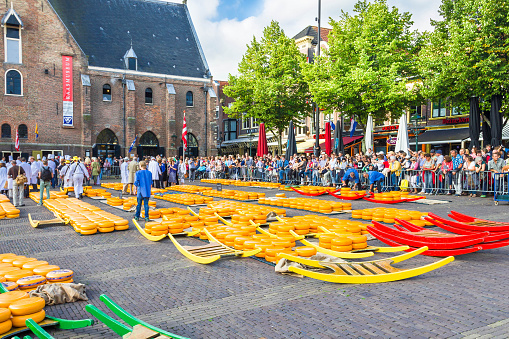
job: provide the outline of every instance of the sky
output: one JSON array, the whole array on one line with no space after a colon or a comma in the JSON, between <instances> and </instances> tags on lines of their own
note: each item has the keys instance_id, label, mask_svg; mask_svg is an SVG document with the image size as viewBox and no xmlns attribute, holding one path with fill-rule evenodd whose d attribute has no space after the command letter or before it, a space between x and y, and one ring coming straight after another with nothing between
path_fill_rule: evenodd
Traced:
<instances>
[{"instance_id":1,"label":"sky","mask_svg":"<svg viewBox=\"0 0 509 339\"><path fill-rule=\"evenodd\" d=\"M229 73L236 74L237 66L253 37L260 38L264 27L268 26L272 20L278 21L287 36L292 37L309 25L316 25L315 19L318 11L318 0L188 0L188 7L196 30L211 72L215 80L227 80ZM438 11L441 0L388 0L389 5L398 7L401 11L411 12L415 30L431 30L430 19L439 19ZM330 18L337 20L341 14L341 10L351 13L356 0L322 0L322 27L331 27L327 24ZM180 2L182 1L166 0L172 2Z\"/></svg>"}]
</instances>

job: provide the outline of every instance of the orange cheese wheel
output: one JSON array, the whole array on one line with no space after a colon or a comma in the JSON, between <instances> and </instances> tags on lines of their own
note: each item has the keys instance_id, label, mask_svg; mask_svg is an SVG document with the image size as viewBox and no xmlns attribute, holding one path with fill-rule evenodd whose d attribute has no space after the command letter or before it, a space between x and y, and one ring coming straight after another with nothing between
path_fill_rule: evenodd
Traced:
<instances>
[{"instance_id":1,"label":"orange cheese wheel","mask_svg":"<svg viewBox=\"0 0 509 339\"><path fill-rule=\"evenodd\" d=\"M288 224L289 225L283 224L285 225L279 225L277 229L278 231L285 232L289 232L291 229L292 231L296 229L294 225Z\"/></svg>"},{"instance_id":2,"label":"orange cheese wheel","mask_svg":"<svg viewBox=\"0 0 509 339\"><path fill-rule=\"evenodd\" d=\"M22 299L27 298L29 297L28 293L27 293L23 291L11 291L6 293L0 294L0 308L8 308L10 304L16 301Z\"/></svg>"},{"instance_id":3,"label":"orange cheese wheel","mask_svg":"<svg viewBox=\"0 0 509 339\"><path fill-rule=\"evenodd\" d=\"M98 231L102 233L107 233L112 232L116 229L113 227L110 227L106 228L98 228Z\"/></svg>"},{"instance_id":4,"label":"orange cheese wheel","mask_svg":"<svg viewBox=\"0 0 509 339\"><path fill-rule=\"evenodd\" d=\"M45 283L46 283L46 279L44 276L38 275L33 275L31 276L25 277L18 280L17 281L18 287L23 290L23 289L34 288Z\"/></svg>"},{"instance_id":5,"label":"orange cheese wheel","mask_svg":"<svg viewBox=\"0 0 509 339\"><path fill-rule=\"evenodd\" d=\"M151 230L152 232L156 231L157 232L162 231L166 231L168 230L168 226L166 225L160 224L158 225L152 226Z\"/></svg>"},{"instance_id":6,"label":"orange cheese wheel","mask_svg":"<svg viewBox=\"0 0 509 339\"><path fill-rule=\"evenodd\" d=\"M129 225L127 224L128 225L116 226L113 228L117 231L121 231L129 229Z\"/></svg>"},{"instance_id":7,"label":"orange cheese wheel","mask_svg":"<svg viewBox=\"0 0 509 339\"><path fill-rule=\"evenodd\" d=\"M3 259L2 258L2 262L7 263L11 263L17 260L22 259L27 257L23 256L16 256L14 257L7 257Z\"/></svg>"},{"instance_id":8,"label":"orange cheese wheel","mask_svg":"<svg viewBox=\"0 0 509 339\"><path fill-rule=\"evenodd\" d=\"M363 249L367 247L367 243L365 242L363 243L356 243L352 244L352 249Z\"/></svg>"},{"instance_id":9,"label":"orange cheese wheel","mask_svg":"<svg viewBox=\"0 0 509 339\"><path fill-rule=\"evenodd\" d=\"M296 247L295 250L298 256L306 257L310 257L316 254L316 248L309 246L304 246L302 247Z\"/></svg>"},{"instance_id":10,"label":"orange cheese wheel","mask_svg":"<svg viewBox=\"0 0 509 339\"><path fill-rule=\"evenodd\" d=\"M10 319L0 323L0 334L6 333L7 332L11 330L13 325L11 320Z\"/></svg>"},{"instance_id":11,"label":"orange cheese wheel","mask_svg":"<svg viewBox=\"0 0 509 339\"><path fill-rule=\"evenodd\" d=\"M46 261L30 261L32 262L28 262L23 265L22 268L25 269L33 270L35 268L39 266L48 265L48 262Z\"/></svg>"},{"instance_id":12,"label":"orange cheese wheel","mask_svg":"<svg viewBox=\"0 0 509 339\"><path fill-rule=\"evenodd\" d=\"M0 323L7 321L11 316L11 311L7 308L0 308Z\"/></svg>"},{"instance_id":13,"label":"orange cheese wheel","mask_svg":"<svg viewBox=\"0 0 509 339\"><path fill-rule=\"evenodd\" d=\"M52 271L59 270L60 268L59 266L55 265L42 265L44 266L39 266L33 269L34 274L39 275L46 276L47 274L48 273Z\"/></svg>"},{"instance_id":14,"label":"orange cheese wheel","mask_svg":"<svg viewBox=\"0 0 509 339\"><path fill-rule=\"evenodd\" d=\"M16 327L26 327L25 323L27 319L31 319L37 323L38 323L44 320L45 316L45 312L44 310L40 310L40 311L35 313L24 315L18 316L14 316L11 318L13 326Z\"/></svg>"},{"instance_id":15,"label":"orange cheese wheel","mask_svg":"<svg viewBox=\"0 0 509 339\"><path fill-rule=\"evenodd\" d=\"M310 226L309 224L295 224L295 230L307 230L311 227Z\"/></svg>"},{"instance_id":16,"label":"orange cheese wheel","mask_svg":"<svg viewBox=\"0 0 509 339\"><path fill-rule=\"evenodd\" d=\"M168 229L159 231L152 230L151 229L150 234L154 236L158 236L168 234Z\"/></svg>"},{"instance_id":17,"label":"orange cheese wheel","mask_svg":"<svg viewBox=\"0 0 509 339\"><path fill-rule=\"evenodd\" d=\"M309 229L305 229L307 230L295 230L294 232L299 235L304 235L309 233Z\"/></svg>"},{"instance_id":18,"label":"orange cheese wheel","mask_svg":"<svg viewBox=\"0 0 509 339\"><path fill-rule=\"evenodd\" d=\"M29 270L21 269L23 270L13 271L8 273L4 275L7 281L13 281L15 282L20 279L24 277L33 275L33 271Z\"/></svg>"},{"instance_id":19,"label":"orange cheese wheel","mask_svg":"<svg viewBox=\"0 0 509 339\"><path fill-rule=\"evenodd\" d=\"M319 242L322 243L331 243L332 239L334 239L338 237L334 234L322 234L320 235L319 236Z\"/></svg>"},{"instance_id":20,"label":"orange cheese wheel","mask_svg":"<svg viewBox=\"0 0 509 339\"><path fill-rule=\"evenodd\" d=\"M47 273L46 278L47 280L51 282L56 281L61 281L71 279L73 278L74 273L72 270L64 269L60 269L62 270L57 270Z\"/></svg>"},{"instance_id":21,"label":"orange cheese wheel","mask_svg":"<svg viewBox=\"0 0 509 339\"><path fill-rule=\"evenodd\" d=\"M353 249L352 245L348 245L350 246L331 246L331 250L339 252L347 252L352 250Z\"/></svg>"},{"instance_id":22,"label":"orange cheese wheel","mask_svg":"<svg viewBox=\"0 0 509 339\"><path fill-rule=\"evenodd\" d=\"M3 268L9 267L13 267L12 263L6 263L0 262L0 269Z\"/></svg>"},{"instance_id":23,"label":"orange cheese wheel","mask_svg":"<svg viewBox=\"0 0 509 339\"><path fill-rule=\"evenodd\" d=\"M0 277L0 283L1 283L6 281L5 277L1 276Z\"/></svg>"},{"instance_id":24,"label":"orange cheese wheel","mask_svg":"<svg viewBox=\"0 0 509 339\"><path fill-rule=\"evenodd\" d=\"M331 242L331 246L349 246L353 243L351 239L344 237L338 237L334 239L333 238Z\"/></svg>"},{"instance_id":25,"label":"orange cheese wheel","mask_svg":"<svg viewBox=\"0 0 509 339\"><path fill-rule=\"evenodd\" d=\"M3 287L5 288L9 291L13 291L18 289L18 287L17 283L13 282L6 282L8 281L0 283L4 286Z\"/></svg>"},{"instance_id":26,"label":"orange cheese wheel","mask_svg":"<svg viewBox=\"0 0 509 339\"><path fill-rule=\"evenodd\" d=\"M12 303L9 307L9 309L13 316L20 316L37 313L43 309L45 305L45 299L38 297L32 297L21 299Z\"/></svg>"},{"instance_id":27,"label":"orange cheese wheel","mask_svg":"<svg viewBox=\"0 0 509 339\"><path fill-rule=\"evenodd\" d=\"M260 241L256 240L248 240L243 243L243 245L244 249L249 250L254 249L256 246L260 244Z\"/></svg>"},{"instance_id":28,"label":"orange cheese wheel","mask_svg":"<svg viewBox=\"0 0 509 339\"><path fill-rule=\"evenodd\" d=\"M13 266L21 268L25 263L33 261L37 261L37 259L35 258L21 258L23 259L16 260L12 262Z\"/></svg>"},{"instance_id":29,"label":"orange cheese wheel","mask_svg":"<svg viewBox=\"0 0 509 339\"><path fill-rule=\"evenodd\" d=\"M275 261L275 259L276 255L281 252L283 252L286 250L282 247L271 247L265 249L265 253L266 257L269 256L269 257L273 257L274 259L273 261ZM268 261L271 261L269 260L265 259Z\"/></svg>"},{"instance_id":30,"label":"orange cheese wheel","mask_svg":"<svg viewBox=\"0 0 509 339\"><path fill-rule=\"evenodd\" d=\"M351 236L346 236L350 239L351 239L353 244L360 243L366 243L367 241L367 237L364 235L349 235Z\"/></svg>"},{"instance_id":31,"label":"orange cheese wheel","mask_svg":"<svg viewBox=\"0 0 509 339\"><path fill-rule=\"evenodd\" d=\"M81 230L79 233L82 235L90 235L95 234L97 233L97 229L95 226L93 229L87 230Z\"/></svg>"},{"instance_id":32,"label":"orange cheese wheel","mask_svg":"<svg viewBox=\"0 0 509 339\"><path fill-rule=\"evenodd\" d=\"M73 279L69 279L61 281L49 282L50 284L65 283L72 283L73 281Z\"/></svg>"},{"instance_id":33,"label":"orange cheese wheel","mask_svg":"<svg viewBox=\"0 0 509 339\"><path fill-rule=\"evenodd\" d=\"M276 261L276 257L275 256L271 256L265 255L265 260L270 262L274 262Z\"/></svg>"},{"instance_id":34,"label":"orange cheese wheel","mask_svg":"<svg viewBox=\"0 0 509 339\"><path fill-rule=\"evenodd\" d=\"M0 255L0 260L4 259L5 258L12 257L16 257L17 255L13 253L3 253L1 254Z\"/></svg>"}]
</instances>

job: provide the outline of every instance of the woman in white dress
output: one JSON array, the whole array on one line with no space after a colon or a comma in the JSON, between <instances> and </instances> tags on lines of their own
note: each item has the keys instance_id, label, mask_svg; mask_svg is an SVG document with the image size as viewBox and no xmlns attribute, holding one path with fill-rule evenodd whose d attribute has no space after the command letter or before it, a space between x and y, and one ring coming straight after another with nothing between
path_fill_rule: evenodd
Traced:
<instances>
[{"instance_id":1,"label":"woman in white dress","mask_svg":"<svg viewBox=\"0 0 509 339\"><path fill-rule=\"evenodd\" d=\"M179 183L184 184L185 182L185 178L184 180L187 170L187 165L185 161L180 161L179 164Z\"/></svg>"}]
</instances>

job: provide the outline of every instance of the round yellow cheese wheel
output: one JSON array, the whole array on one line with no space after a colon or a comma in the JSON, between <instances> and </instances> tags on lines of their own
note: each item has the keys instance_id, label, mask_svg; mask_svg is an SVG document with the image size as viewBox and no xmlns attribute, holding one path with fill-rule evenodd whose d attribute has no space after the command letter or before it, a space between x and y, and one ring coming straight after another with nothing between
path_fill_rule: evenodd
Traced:
<instances>
[{"instance_id":1,"label":"round yellow cheese wheel","mask_svg":"<svg viewBox=\"0 0 509 339\"><path fill-rule=\"evenodd\" d=\"M25 263L22 267L23 269L27 269L32 270L37 267L39 266L48 265L48 262L46 261L32 261Z\"/></svg>"},{"instance_id":2,"label":"round yellow cheese wheel","mask_svg":"<svg viewBox=\"0 0 509 339\"><path fill-rule=\"evenodd\" d=\"M6 333L7 332L11 330L13 325L11 320L10 319L0 323L0 334Z\"/></svg>"},{"instance_id":3,"label":"round yellow cheese wheel","mask_svg":"<svg viewBox=\"0 0 509 339\"><path fill-rule=\"evenodd\" d=\"M72 283L73 281L73 279L69 279L65 280L52 282L50 282L50 284L65 283Z\"/></svg>"},{"instance_id":4,"label":"round yellow cheese wheel","mask_svg":"<svg viewBox=\"0 0 509 339\"><path fill-rule=\"evenodd\" d=\"M0 308L0 323L7 321L11 316L11 311L7 308Z\"/></svg>"},{"instance_id":5,"label":"round yellow cheese wheel","mask_svg":"<svg viewBox=\"0 0 509 339\"><path fill-rule=\"evenodd\" d=\"M82 235L89 235L96 234L97 232L97 228L93 228L95 229L85 230L81 230L79 233Z\"/></svg>"},{"instance_id":6,"label":"round yellow cheese wheel","mask_svg":"<svg viewBox=\"0 0 509 339\"><path fill-rule=\"evenodd\" d=\"M306 257L310 257L316 254L317 251L316 248L308 246L305 246L301 247L296 247L295 250L298 256Z\"/></svg>"},{"instance_id":7,"label":"round yellow cheese wheel","mask_svg":"<svg viewBox=\"0 0 509 339\"><path fill-rule=\"evenodd\" d=\"M57 281L61 281L71 279L73 278L74 271L66 269L60 269L62 270L57 270L47 273L46 278L48 281L52 282Z\"/></svg>"},{"instance_id":8,"label":"round yellow cheese wheel","mask_svg":"<svg viewBox=\"0 0 509 339\"><path fill-rule=\"evenodd\" d=\"M23 291L11 291L6 293L0 294L0 308L8 308L11 303L18 300L29 297L28 293L27 293Z\"/></svg>"},{"instance_id":9,"label":"round yellow cheese wheel","mask_svg":"<svg viewBox=\"0 0 509 339\"><path fill-rule=\"evenodd\" d=\"M42 265L44 266L39 266L33 269L34 274L39 275L46 276L46 274L52 271L59 270L60 268L59 266L53 265Z\"/></svg>"},{"instance_id":10,"label":"round yellow cheese wheel","mask_svg":"<svg viewBox=\"0 0 509 339\"><path fill-rule=\"evenodd\" d=\"M6 288L9 291L13 291L18 289L18 286L16 282L6 282L8 281L0 283L4 286L2 287Z\"/></svg>"},{"instance_id":11,"label":"round yellow cheese wheel","mask_svg":"<svg viewBox=\"0 0 509 339\"><path fill-rule=\"evenodd\" d=\"M43 309L45 305L45 299L38 297L32 297L28 298L25 298L14 302L8 307L13 316L20 316L37 313Z\"/></svg>"},{"instance_id":12,"label":"round yellow cheese wheel","mask_svg":"<svg viewBox=\"0 0 509 339\"><path fill-rule=\"evenodd\" d=\"M23 269L21 270L10 272L4 275L7 281L13 281L15 282L21 278L33 275L33 273L31 270L27 270Z\"/></svg>"},{"instance_id":13,"label":"round yellow cheese wheel","mask_svg":"<svg viewBox=\"0 0 509 339\"><path fill-rule=\"evenodd\" d=\"M16 267L20 267L21 268L25 263L33 261L37 261L37 259L35 258L24 258L22 259L16 260L11 263Z\"/></svg>"},{"instance_id":14,"label":"round yellow cheese wheel","mask_svg":"<svg viewBox=\"0 0 509 339\"><path fill-rule=\"evenodd\" d=\"M35 313L24 315L18 316L14 316L10 319L12 319L12 323L14 327L26 327L25 322L27 319L31 319L37 323L38 323L44 320L45 316L45 311L43 310L39 310L41 311Z\"/></svg>"},{"instance_id":15,"label":"round yellow cheese wheel","mask_svg":"<svg viewBox=\"0 0 509 339\"><path fill-rule=\"evenodd\" d=\"M34 288L45 283L47 279L43 276L39 275L31 275L33 276L24 277L18 280L17 281L18 287L23 290L23 289Z\"/></svg>"}]
</instances>

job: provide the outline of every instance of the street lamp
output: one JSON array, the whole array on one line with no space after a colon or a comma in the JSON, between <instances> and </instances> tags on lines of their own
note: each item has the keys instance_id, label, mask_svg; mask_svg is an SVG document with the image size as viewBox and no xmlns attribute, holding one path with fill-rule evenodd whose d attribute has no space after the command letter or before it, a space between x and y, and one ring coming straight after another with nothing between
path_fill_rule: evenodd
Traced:
<instances>
[{"instance_id":1,"label":"street lamp","mask_svg":"<svg viewBox=\"0 0 509 339\"><path fill-rule=\"evenodd\" d=\"M319 106L316 104L315 124L315 133L316 135L314 151L315 156L318 157L320 156L320 150L319 131L320 117L320 113ZM321 57L320 56L320 52L321 32L321 0L318 0L318 17L316 18L318 25L318 33L317 58Z\"/></svg>"},{"instance_id":2,"label":"street lamp","mask_svg":"<svg viewBox=\"0 0 509 339\"><path fill-rule=\"evenodd\" d=\"M418 123L424 118L415 113L414 115L410 117L410 119L413 123L413 127L411 129L415 137L415 151L418 152L418 135L421 133L419 132L423 129L420 127L418 127Z\"/></svg>"}]
</instances>

